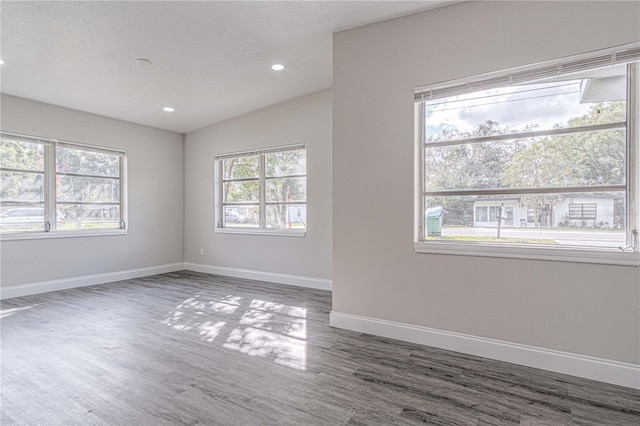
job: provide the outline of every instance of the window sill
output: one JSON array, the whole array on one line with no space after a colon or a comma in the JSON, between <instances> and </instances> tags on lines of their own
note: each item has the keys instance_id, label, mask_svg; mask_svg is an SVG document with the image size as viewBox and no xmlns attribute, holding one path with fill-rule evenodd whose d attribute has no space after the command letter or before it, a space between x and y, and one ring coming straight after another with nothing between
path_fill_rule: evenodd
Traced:
<instances>
[{"instance_id":1,"label":"window sill","mask_svg":"<svg viewBox=\"0 0 640 426\"><path fill-rule=\"evenodd\" d=\"M87 237L96 236L126 235L128 230L114 229L104 230L67 231L45 232L20 232L0 234L0 241L21 240L39 239L62 238Z\"/></svg>"},{"instance_id":2,"label":"window sill","mask_svg":"<svg viewBox=\"0 0 640 426\"><path fill-rule=\"evenodd\" d=\"M227 228L216 228L215 231L216 233L227 234L239 234L252 235L275 236L300 237L306 237L306 230L261 230L257 229Z\"/></svg>"},{"instance_id":3,"label":"window sill","mask_svg":"<svg viewBox=\"0 0 640 426\"><path fill-rule=\"evenodd\" d=\"M456 243L432 241L428 242L414 242L414 248L417 253L423 253L453 255L489 257L570 262L629 266L640 266L640 253L624 252L613 250L600 250L585 248L564 248L537 246L533 247L523 247L522 245L506 244L472 243L474 242Z\"/></svg>"}]
</instances>

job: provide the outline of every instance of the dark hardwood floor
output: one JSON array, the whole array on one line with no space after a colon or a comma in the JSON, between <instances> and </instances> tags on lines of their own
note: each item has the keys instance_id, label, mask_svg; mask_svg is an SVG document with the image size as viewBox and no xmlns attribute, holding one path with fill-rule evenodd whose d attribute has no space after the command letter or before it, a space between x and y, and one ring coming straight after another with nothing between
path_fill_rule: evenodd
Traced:
<instances>
[{"instance_id":1,"label":"dark hardwood floor","mask_svg":"<svg viewBox=\"0 0 640 426\"><path fill-rule=\"evenodd\" d=\"M329 425L431 424L436 425L640 425L640 391L485 359L332 328L327 324L332 301L328 292L190 272L179 272L103 285L6 300L1 303L1 425L260 425L264 424Z\"/></svg>"}]
</instances>

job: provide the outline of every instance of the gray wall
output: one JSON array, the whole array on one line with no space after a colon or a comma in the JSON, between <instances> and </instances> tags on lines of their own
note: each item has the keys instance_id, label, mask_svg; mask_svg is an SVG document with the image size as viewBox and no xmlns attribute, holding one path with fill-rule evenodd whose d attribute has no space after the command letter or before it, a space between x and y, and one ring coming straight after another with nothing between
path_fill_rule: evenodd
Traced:
<instances>
[{"instance_id":1,"label":"gray wall","mask_svg":"<svg viewBox=\"0 0 640 426\"><path fill-rule=\"evenodd\" d=\"M332 202L331 195L331 90L326 90L248 114L187 134L185 138L185 261L211 266L237 268L263 272L295 275L312 278L331 279L331 257ZM214 155L257 148L286 145L296 143L307 143L307 236L301 237L225 234L214 232ZM199 256L200 247L205 250L204 256Z\"/></svg>"},{"instance_id":2,"label":"gray wall","mask_svg":"<svg viewBox=\"0 0 640 426\"><path fill-rule=\"evenodd\" d=\"M416 86L470 76L632 42L640 39L640 2L468 2L335 34L334 39L333 102L333 307L335 311L633 363L640 363L640 304L638 268L557 262L420 254L413 251L414 174L413 91Z\"/></svg>"},{"instance_id":3,"label":"gray wall","mask_svg":"<svg viewBox=\"0 0 640 426\"><path fill-rule=\"evenodd\" d=\"M1 273L0 280L3 287L164 265L183 261L183 135L10 96L1 95L0 125L6 131L128 150L128 174L129 232L125 235L2 241L0 253Z\"/></svg>"}]
</instances>

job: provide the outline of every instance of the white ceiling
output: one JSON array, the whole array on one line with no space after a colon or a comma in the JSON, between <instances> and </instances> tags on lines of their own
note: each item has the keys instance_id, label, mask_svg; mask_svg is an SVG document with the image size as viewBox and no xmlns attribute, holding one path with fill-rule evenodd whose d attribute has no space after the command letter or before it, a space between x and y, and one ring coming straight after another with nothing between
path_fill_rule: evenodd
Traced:
<instances>
[{"instance_id":1,"label":"white ceiling","mask_svg":"<svg viewBox=\"0 0 640 426\"><path fill-rule=\"evenodd\" d=\"M272 104L330 87L332 83L332 32L348 29L453 3L454 1L280 1L184 2L179 1L149 2L97 2L1 1L1 57L5 63L0 68L2 93L8 94L183 133ZM148 58L153 65L145 67L136 64L135 58ZM269 68L275 63L285 64L285 71L276 72ZM162 112L164 106L174 106L175 113Z\"/></svg>"}]
</instances>

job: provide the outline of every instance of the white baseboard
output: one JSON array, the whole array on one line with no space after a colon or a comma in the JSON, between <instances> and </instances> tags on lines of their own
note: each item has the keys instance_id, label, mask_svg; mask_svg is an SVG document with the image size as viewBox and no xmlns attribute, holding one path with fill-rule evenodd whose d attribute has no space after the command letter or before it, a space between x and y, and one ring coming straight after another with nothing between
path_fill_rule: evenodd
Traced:
<instances>
[{"instance_id":1,"label":"white baseboard","mask_svg":"<svg viewBox=\"0 0 640 426\"><path fill-rule=\"evenodd\" d=\"M5 299L74 288L94 285L136 278L158 274L178 271L184 269L184 262L168 264L129 270L83 276L19 285L4 287L0 288L0 299Z\"/></svg>"},{"instance_id":2,"label":"white baseboard","mask_svg":"<svg viewBox=\"0 0 640 426\"><path fill-rule=\"evenodd\" d=\"M185 269L196 272L207 273L247 279L251 279L276 283L332 291L332 280L293 275L284 274L234 268L207 265L185 262Z\"/></svg>"},{"instance_id":3,"label":"white baseboard","mask_svg":"<svg viewBox=\"0 0 640 426\"><path fill-rule=\"evenodd\" d=\"M330 326L434 347L550 371L599 381L636 389L640 389L640 365L593 357L479 337L417 326L332 311L330 315Z\"/></svg>"},{"instance_id":4,"label":"white baseboard","mask_svg":"<svg viewBox=\"0 0 640 426\"><path fill-rule=\"evenodd\" d=\"M326 290L331 290L332 286L331 280L267 272L188 263L179 262L175 263L115 272L82 276L4 287L0 287L0 300L80 287L95 285L153 275L178 271L186 269L191 271L215 274L241 278L252 279L290 285Z\"/></svg>"}]
</instances>

